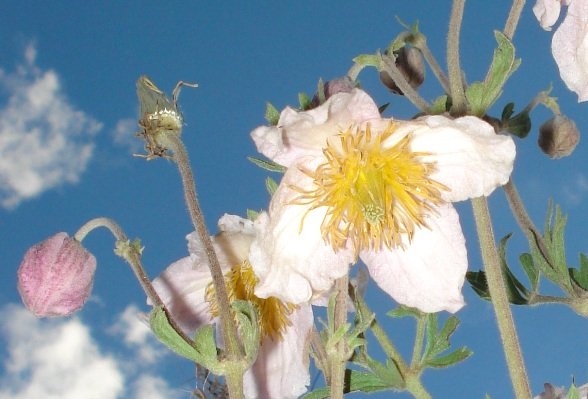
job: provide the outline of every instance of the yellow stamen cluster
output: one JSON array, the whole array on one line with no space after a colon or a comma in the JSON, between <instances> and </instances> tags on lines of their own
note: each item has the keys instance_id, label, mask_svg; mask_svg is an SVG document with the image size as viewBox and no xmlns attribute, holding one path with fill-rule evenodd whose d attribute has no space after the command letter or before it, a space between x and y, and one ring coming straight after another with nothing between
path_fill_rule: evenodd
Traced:
<instances>
[{"instance_id":1,"label":"yellow stamen cluster","mask_svg":"<svg viewBox=\"0 0 588 399\"><path fill-rule=\"evenodd\" d=\"M280 339L286 328L291 325L289 317L296 308L293 304L285 303L274 297L264 298L259 298L254 295L254 289L258 281L256 277L249 261L246 260L239 264L233 267L225 276L229 299L231 302L235 300L245 300L250 302L256 307L258 314L258 321L260 329L260 339L268 336L272 339ZM210 303L210 311L212 317L217 317L219 313L218 305L215 298L215 291L212 283L207 286L205 297L206 301Z\"/></svg>"},{"instance_id":2,"label":"yellow stamen cluster","mask_svg":"<svg viewBox=\"0 0 588 399\"><path fill-rule=\"evenodd\" d=\"M308 190L292 187L302 194L292 203L310 205L307 213L319 207L327 207L327 212L321 226L322 237L336 250L346 247L349 240L356 252L363 250L403 247L403 236L410 241L418 228L427 227L426 215L434 211L436 205L442 204L441 193L447 187L433 180L429 176L435 169L435 164L421 159L429 153L410 151L411 133L405 136L392 145L386 144L393 141L396 125L391 122L383 132L372 134L369 124L365 129L350 128L338 136L338 142L328 144L323 151L326 161L313 171L302 171L314 180L314 189Z\"/></svg>"}]
</instances>

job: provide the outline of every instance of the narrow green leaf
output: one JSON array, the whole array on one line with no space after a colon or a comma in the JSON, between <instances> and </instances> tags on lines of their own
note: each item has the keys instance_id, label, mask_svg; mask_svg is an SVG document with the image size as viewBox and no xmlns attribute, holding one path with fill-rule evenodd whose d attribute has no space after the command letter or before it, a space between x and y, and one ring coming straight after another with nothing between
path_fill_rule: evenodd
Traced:
<instances>
[{"instance_id":1,"label":"narrow green leaf","mask_svg":"<svg viewBox=\"0 0 588 399\"><path fill-rule=\"evenodd\" d=\"M540 273L536 266L534 265L533 258L530 253L524 253L519 256L519 260L530 282L532 291L537 292L538 285L540 276Z\"/></svg>"},{"instance_id":2,"label":"narrow green leaf","mask_svg":"<svg viewBox=\"0 0 588 399\"><path fill-rule=\"evenodd\" d=\"M580 265L579 269L574 268L570 269L571 276L573 279L583 290L588 291L588 258L585 254L581 253L580 256Z\"/></svg>"},{"instance_id":3,"label":"narrow green leaf","mask_svg":"<svg viewBox=\"0 0 588 399\"><path fill-rule=\"evenodd\" d=\"M448 354L434 358L426 362L427 366L435 368L443 368L451 366L456 364L465 360L474 353L466 347L462 347Z\"/></svg>"},{"instance_id":4,"label":"narrow green leaf","mask_svg":"<svg viewBox=\"0 0 588 399\"><path fill-rule=\"evenodd\" d=\"M466 95L473 114L480 116L485 114L487 110L491 107L502 92L502 88L512 73L517 69L520 64L520 60L515 59L515 49L510 40L504 34L499 31L495 31L495 37L498 45L495 51L491 65L486 78L484 82L476 82L470 85L466 91Z\"/></svg>"},{"instance_id":5,"label":"narrow green leaf","mask_svg":"<svg viewBox=\"0 0 588 399\"><path fill-rule=\"evenodd\" d=\"M254 157L247 157L248 160L256 165L261 168L272 172L284 173L288 169L287 168L272 161L259 159Z\"/></svg>"},{"instance_id":6,"label":"narrow green leaf","mask_svg":"<svg viewBox=\"0 0 588 399\"><path fill-rule=\"evenodd\" d=\"M271 177L267 177L265 181L266 190L267 190L271 197L275 193L278 187L278 183L273 179Z\"/></svg>"},{"instance_id":7,"label":"narrow green leaf","mask_svg":"<svg viewBox=\"0 0 588 399\"><path fill-rule=\"evenodd\" d=\"M387 312L386 315L393 318L401 318L411 316L409 317L419 318L423 313L417 309L416 308L412 308L405 306L401 305L396 308L392 310Z\"/></svg>"},{"instance_id":8,"label":"narrow green leaf","mask_svg":"<svg viewBox=\"0 0 588 399\"><path fill-rule=\"evenodd\" d=\"M298 95L299 107L302 110L306 110L310 108L311 104L311 99L306 93L302 92L301 91Z\"/></svg>"},{"instance_id":9,"label":"narrow green leaf","mask_svg":"<svg viewBox=\"0 0 588 399\"><path fill-rule=\"evenodd\" d=\"M356 392L360 391L366 393L375 392L393 389L394 387L390 385L390 383L382 380L372 373L354 370L347 370L349 377L349 384L345 392L346 393Z\"/></svg>"},{"instance_id":10,"label":"narrow green leaf","mask_svg":"<svg viewBox=\"0 0 588 399\"><path fill-rule=\"evenodd\" d=\"M433 102L429 110L430 115L431 114L436 114L434 115L442 114L448 111L449 110L448 105L448 97L447 95L443 95L441 96L436 98Z\"/></svg>"}]
</instances>

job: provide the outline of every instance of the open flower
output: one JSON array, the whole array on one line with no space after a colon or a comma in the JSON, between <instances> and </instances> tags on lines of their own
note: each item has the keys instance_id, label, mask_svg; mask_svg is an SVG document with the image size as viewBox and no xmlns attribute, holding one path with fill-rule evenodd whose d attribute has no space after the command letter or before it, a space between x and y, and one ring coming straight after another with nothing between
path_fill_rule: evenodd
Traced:
<instances>
[{"instance_id":1,"label":"open flower","mask_svg":"<svg viewBox=\"0 0 588 399\"><path fill-rule=\"evenodd\" d=\"M428 312L444 310L455 312L465 304L461 292L467 266L465 242L457 214L450 202L489 195L495 188L507 182L513 167L515 147L511 137L496 134L490 125L476 117L464 117L453 120L442 116L431 116L413 121L397 121L381 118L375 103L365 92L355 88L351 93L338 93L316 109L300 113L288 107L282 112L277 126L258 128L251 133L259 151L274 161L288 167L266 213L262 213L255 222L257 234L251 246L249 259L259 280L254 293L261 297L274 296L291 303L305 303L331 288L334 280L348 272L348 267L360 257L378 285L398 302Z\"/></svg>"},{"instance_id":2,"label":"open flower","mask_svg":"<svg viewBox=\"0 0 588 399\"><path fill-rule=\"evenodd\" d=\"M69 237L66 233L61 232L30 248L26 253L18 271L18 290L25 305L36 317L61 316L68 316L81 308L87 300L91 292L96 265L96 260L94 256L82 247L79 241Z\"/></svg>"},{"instance_id":3,"label":"open flower","mask_svg":"<svg viewBox=\"0 0 588 399\"><path fill-rule=\"evenodd\" d=\"M562 79L568 88L577 93L579 102L588 101L588 2L580 0L538 0L533 9L537 18L544 29L551 30L551 26L556 22L559 16L561 5L569 5L566 16L554 34L552 40L552 54L557 64Z\"/></svg>"},{"instance_id":4,"label":"open flower","mask_svg":"<svg viewBox=\"0 0 588 399\"><path fill-rule=\"evenodd\" d=\"M310 380L308 365L308 335L313 324L313 315L310 305L293 306L274 298L260 299L253 294L256 278L247 259L249 248L254 236L253 222L231 215L225 215L219 221L219 228L221 232L212 238L215 249L225 276L230 300L250 300L257 308L259 316L261 343L257 358L254 364L244 375L244 393L247 398L296 398L305 392ZM204 324L212 323L219 312L215 302L206 252L196 234L192 233L187 237L190 256L179 260L168 267L152 284L177 322L186 333L191 334L198 328Z\"/></svg>"}]
</instances>

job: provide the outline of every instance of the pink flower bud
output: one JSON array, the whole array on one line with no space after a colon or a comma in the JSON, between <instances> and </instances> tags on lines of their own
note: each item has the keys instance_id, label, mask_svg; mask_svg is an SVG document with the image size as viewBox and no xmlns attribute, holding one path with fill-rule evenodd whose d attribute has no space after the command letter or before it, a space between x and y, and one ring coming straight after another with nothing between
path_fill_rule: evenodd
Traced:
<instances>
[{"instance_id":1,"label":"pink flower bud","mask_svg":"<svg viewBox=\"0 0 588 399\"><path fill-rule=\"evenodd\" d=\"M570 119L561 115L556 115L541 126L539 134L538 144L544 153L553 159L557 159L568 156L572 153L579 141L580 135L575 123Z\"/></svg>"},{"instance_id":2,"label":"pink flower bud","mask_svg":"<svg viewBox=\"0 0 588 399\"><path fill-rule=\"evenodd\" d=\"M68 316L81 308L89 297L92 287L96 264L96 260L94 256L82 247L81 243L62 232L57 234L42 242L31 247L26 253L18 271L18 288L24 304L36 317L59 316Z\"/></svg>"}]
</instances>

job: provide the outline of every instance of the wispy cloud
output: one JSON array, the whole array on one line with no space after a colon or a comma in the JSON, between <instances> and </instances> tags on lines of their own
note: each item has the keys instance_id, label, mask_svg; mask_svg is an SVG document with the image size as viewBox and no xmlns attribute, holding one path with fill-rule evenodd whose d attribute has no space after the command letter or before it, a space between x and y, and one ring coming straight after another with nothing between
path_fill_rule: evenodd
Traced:
<instances>
[{"instance_id":1,"label":"wispy cloud","mask_svg":"<svg viewBox=\"0 0 588 399\"><path fill-rule=\"evenodd\" d=\"M0 399L27 399L32 398L55 399L176 399L185 398L186 393L180 389L168 385L166 381L157 375L154 366L135 359L132 369L128 367L129 362L121 357L126 356L131 359L136 353L136 348L127 346L125 350L109 353L93 337L90 327L76 317L68 319L37 319L21 306L10 304L0 309L0 320L10 320L0 326L0 341L6 344L7 355L2 364L4 372L0 377ZM135 325L123 342L133 346L141 342L143 346L156 345ZM117 326L122 327L135 307L129 307L118 319Z\"/></svg>"},{"instance_id":2,"label":"wispy cloud","mask_svg":"<svg viewBox=\"0 0 588 399\"><path fill-rule=\"evenodd\" d=\"M575 174L570 182L564 185L563 189L563 193L567 201L572 205L577 205L581 203L588 193L588 177L580 172Z\"/></svg>"},{"instance_id":3,"label":"wispy cloud","mask_svg":"<svg viewBox=\"0 0 588 399\"><path fill-rule=\"evenodd\" d=\"M23 62L10 73L0 68L0 86L2 94L7 94L0 108L0 206L9 209L16 207L21 201L38 196L45 191L66 183L76 183L85 170L93 152L95 135L103 125L84 112L74 108L63 92L58 74L53 70L42 70L36 64L36 48L31 44L25 49Z\"/></svg>"},{"instance_id":4,"label":"wispy cloud","mask_svg":"<svg viewBox=\"0 0 588 399\"><path fill-rule=\"evenodd\" d=\"M142 142L134 133L138 131L137 119L128 118L126 119L120 119L110 133L114 143L119 146L127 148L131 154L140 153L143 145Z\"/></svg>"}]
</instances>

